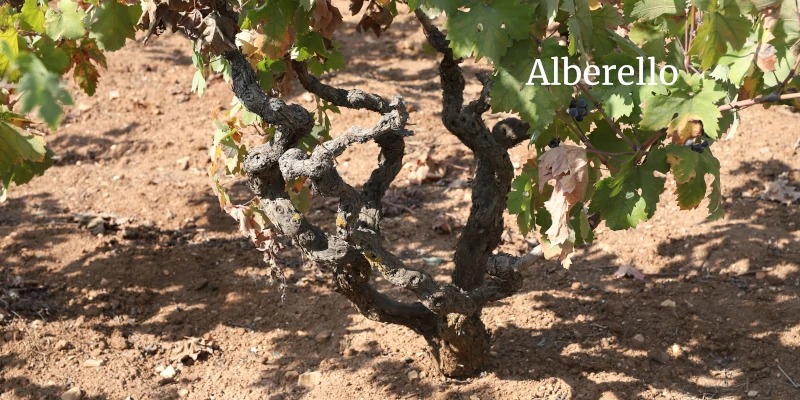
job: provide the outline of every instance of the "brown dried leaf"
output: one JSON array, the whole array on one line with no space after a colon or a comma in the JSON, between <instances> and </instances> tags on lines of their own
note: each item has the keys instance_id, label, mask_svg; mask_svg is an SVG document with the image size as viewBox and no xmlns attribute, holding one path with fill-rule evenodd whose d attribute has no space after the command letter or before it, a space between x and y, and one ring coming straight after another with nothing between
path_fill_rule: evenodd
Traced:
<instances>
[{"instance_id":1,"label":"brown dried leaf","mask_svg":"<svg viewBox=\"0 0 800 400\"><path fill-rule=\"evenodd\" d=\"M232 50L236 49L235 44L230 41L229 38L235 38L236 26L233 21L223 17L214 12L204 18L200 27L202 31L201 35L197 42L202 52L207 54L220 55Z\"/></svg>"},{"instance_id":2,"label":"brown dried leaf","mask_svg":"<svg viewBox=\"0 0 800 400\"><path fill-rule=\"evenodd\" d=\"M626 264L621 266L615 271L614 276L617 278L621 278L627 276L639 280L645 280L645 275L640 271L631 265Z\"/></svg>"},{"instance_id":3,"label":"brown dried leaf","mask_svg":"<svg viewBox=\"0 0 800 400\"><path fill-rule=\"evenodd\" d=\"M800 199L800 192L794 187L788 185L788 181L784 179L781 179L771 182L766 185L764 193L761 194L761 199L779 202L788 205L797 200Z\"/></svg>"},{"instance_id":4,"label":"brown dried leaf","mask_svg":"<svg viewBox=\"0 0 800 400\"><path fill-rule=\"evenodd\" d=\"M359 13L361 10L363 6L364 0L351 0L349 7L350 12L351 10L351 15L355 15Z\"/></svg>"},{"instance_id":5,"label":"brown dried leaf","mask_svg":"<svg viewBox=\"0 0 800 400\"><path fill-rule=\"evenodd\" d=\"M271 223L264 212L260 209L258 200L255 200L247 206L241 205L232 205L228 204L224 209L226 212L239 222L239 228L241 233L252 240L257 248L261 250L274 247L277 243L275 233L271 227Z\"/></svg>"},{"instance_id":6,"label":"brown dried leaf","mask_svg":"<svg viewBox=\"0 0 800 400\"><path fill-rule=\"evenodd\" d=\"M443 213L439 213L435 218L432 227L435 232L442 234L451 234L453 230L448 220L447 216Z\"/></svg>"},{"instance_id":7,"label":"brown dried leaf","mask_svg":"<svg viewBox=\"0 0 800 400\"><path fill-rule=\"evenodd\" d=\"M540 193L543 189L543 184L554 178L555 182L553 193L550 199L544 203L545 207L552 216L552 224L546 232L548 240L555 245L565 243L569 238L569 211L573 205L583 200L588 183L588 160L585 149L578 146L562 145L547 151L539 158L539 171Z\"/></svg>"},{"instance_id":8,"label":"brown dried leaf","mask_svg":"<svg viewBox=\"0 0 800 400\"><path fill-rule=\"evenodd\" d=\"M313 29L319 32L324 38L332 39L334 31L342 25L343 23L342 15L336 7L331 4L329 0L316 0L316 4L313 13L314 22Z\"/></svg>"},{"instance_id":9,"label":"brown dried leaf","mask_svg":"<svg viewBox=\"0 0 800 400\"><path fill-rule=\"evenodd\" d=\"M217 347L214 341L211 337L208 336L204 338L190 337L185 337L183 341L174 345L170 353L170 359L173 361L179 361L183 363L187 362L189 358L193 361L197 361L200 357L213 355Z\"/></svg>"},{"instance_id":10,"label":"brown dried leaf","mask_svg":"<svg viewBox=\"0 0 800 400\"><path fill-rule=\"evenodd\" d=\"M404 167L409 169L408 182L413 185L419 185L426 181L438 181L444 177L446 170L444 166L430 157L431 150L429 149L415 161L409 162L404 165Z\"/></svg>"},{"instance_id":11,"label":"brown dried leaf","mask_svg":"<svg viewBox=\"0 0 800 400\"><path fill-rule=\"evenodd\" d=\"M292 87L292 82L296 75L293 68L287 68L282 77L279 84L278 88L280 93L282 97L286 97L291 95Z\"/></svg>"},{"instance_id":12,"label":"brown dried leaf","mask_svg":"<svg viewBox=\"0 0 800 400\"><path fill-rule=\"evenodd\" d=\"M777 51L775 47L771 45L767 44L762 46L758 54L756 62L757 66L764 72L771 72L776 70L775 65L777 61Z\"/></svg>"},{"instance_id":13,"label":"brown dried leaf","mask_svg":"<svg viewBox=\"0 0 800 400\"><path fill-rule=\"evenodd\" d=\"M464 226L462 222L454 215L449 213L439 213L435 218L432 228L438 233L443 234L451 234L454 229L462 228Z\"/></svg>"},{"instance_id":14,"label":"brown dried leaf","mask_svg":"<svg viewBox=\"0 0 800 400\"><path fill-rule=\"evenodd\" d=\"M356 28L357 32L365 32L368 30L372 30L375 35L379 37L381 33L388 29L394 19L388 8L384 8L378 5L374 0L370 2L368 7L361 19Z\"/></svg>"}]
</instances>

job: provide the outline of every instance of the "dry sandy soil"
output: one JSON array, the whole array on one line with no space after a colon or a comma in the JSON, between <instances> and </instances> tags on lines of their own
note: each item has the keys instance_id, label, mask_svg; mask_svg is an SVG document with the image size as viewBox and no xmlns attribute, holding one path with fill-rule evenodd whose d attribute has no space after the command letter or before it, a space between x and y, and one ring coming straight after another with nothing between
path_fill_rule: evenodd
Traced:
<instances>
[{"instance_id":1,"label":"dry sandy soil","mask_svg":"<svg viewBox=\"0 0 800 400\"><path fill-rule=\"evenodd\" d=\"M56 166L27 186L12 188L10 199L0 209L0 399L52 399L77 386L88 399L155 399L184 397L194 399L692 399L720 398L799 399L800 393L781 371L800 382L800 210L758 198L766 183L784 176L797 186L800 176L800 156L794 153L800 115L778 110L747 110L737 138L713 145L722 162L725 219L704 223L705 210L679 211L669 185L655 218L631 232L611 232L600 225L595 244L580 250L570 271L543 260L528 271L520 294L486 308L484 318L493 336L492 354L482 373L473 379L458 382L440 377L422 339L407 329L367 321L333 290L324 267L305 262L290 245L281 257L288 286L270 285L263 261L219 206L207 183L208 149L212 136L211 113L227 109L232 93L222 79L212 80L202 99L188 92L193 72L187 40L168 34L143 47L136 43L111 56L96 97L77 96L63 127L46 138L60 157ZM458 232L445 236L432 230L431 221L443 209L465 220L470 194L452 181L466 181L475 167L468 151L440 126L436 58L422 53L422 38L414 22L404 16L379 40L356 33L352 17L341 34L351 66L325 80L340 87L356 87L388 96L398 92L412 104L416 135L408 144L409 161L431 148L434 160L451 163L442 181L411 187L402 175L392 189L390 200L412 210L395 209L383 223L389 245L412 266L427 269L446 282ZM369 144L345 153L338 161L347 180L358 185L375 165L377 147ZM334 117L335 133L355 125L370 126L374 115L346 111ZM530 246L518 233L510 217L503 251L524 253ZM334 205L326 199L314 199L311 216L330 227ZM645 281L614 279L614 270L630 263L649 275ZM81 212L116 216L92 231L75 219ZM198 361L180 363L177 347L192 342ZM299 387L297 375L318 370L319 383ZM520 165L531 155L523 145L513 151L513 161ZM240 199L247 200L246 187L239 181L229 185ZM188 337L214 340L213 355L197 343ZM411 299L378 279L377 284L398 298ZM164 380L159 372L168 367L177 369L174 379ZM428 256L445 260L439 267L424 263ZM291 100L310 105L298 88ZM479 87L473 82L467 89L474 95ZM421 379L409 381L411 370Z\"/></svg>"}]
</instances>

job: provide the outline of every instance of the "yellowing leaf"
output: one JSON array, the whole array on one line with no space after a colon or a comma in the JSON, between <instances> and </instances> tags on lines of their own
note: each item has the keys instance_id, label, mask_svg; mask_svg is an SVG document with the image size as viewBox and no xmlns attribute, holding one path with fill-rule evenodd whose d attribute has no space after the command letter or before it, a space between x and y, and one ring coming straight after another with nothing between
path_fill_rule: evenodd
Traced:
<instances>
[{"instance_id":1,"label":"yellowing leaf","mask_svg":"<svg viewBox=\"0 0 800 400\"><path fill-rule=\"evenodd\" d=\"M566 242L569 238L569 211L573 205L583 200L588 182L588 160L585 149L578 146L562 145L545 152L539 159L539 180L540 186L554 178L555 182L553 193L550 199L544 203L545 207L551 215L552 223L549 229L545 232L550 243L558 245Z\"/></svg>"},{"instance_id":2,"label":"yellowing leaf","mask_svg":"<svg viewBox=\"0 0 800 400\"><path fill-rule=\"evenodd\" d=\"M331 39L335 30L343 24L342 16L338 9L331 4L329 0L316 0L316 4L313 13L314 22L313 29L326 38Z\"/></svg>"}]
</instances>

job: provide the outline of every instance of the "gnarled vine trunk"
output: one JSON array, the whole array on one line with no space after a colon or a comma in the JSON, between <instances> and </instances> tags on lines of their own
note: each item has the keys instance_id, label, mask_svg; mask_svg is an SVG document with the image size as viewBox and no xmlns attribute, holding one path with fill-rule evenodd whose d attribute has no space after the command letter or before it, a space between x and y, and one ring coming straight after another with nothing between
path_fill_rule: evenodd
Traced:
<instances>
[{"instance_id":1,"label":"gnarled vine trunk","mask_svg":"<svg viewBox=\"0 0 800 400\"><path fill-rule=\"evenodd\" d=\"M384 249L380 230L381 200L403 165L404 138L414 133L406 129L408 117L402 98L396 95L391 100L355 89L345 90L324 84L308 73L305 63L293 62L292 67L304 89L337 106L368 110L381 116L372 128L353 127L334 139L317 146L309 155L297 148L298 141L312 131L314 119L309 110L263 93L248 60L233 46L222 54L231 64L233 91L245 107L277 129L269 142L251 149L243 164L249 186L259 199L259 206L280 233L292 239L296 246L310 259L330 267L338 291L349 299L361 313L372 320L403 325L421 334L430 345L444 375L461 378L475 375L484 364L490 347L490 336L480 317L486 303L508 297L522 287L521 271L541 255L540 247L522 258L493 253L500 242L503 229L503 213L514 172L507 150L527 138L528 126L517 119L502 120L490 132L481 117L489 108L490 79L479 76L484 87L478 99L464 104L464 76L444 37L420 11L417 16L431 45L443 55L439 70L443 101L442 118L444 126L473 152L477 165L472 187L472 205L470 215L457 244L452 284L440 285L426 272L408 267L398 257ZM335 233L325 233L294 208L286 189L286 181L301 177L307 177L318 194L339 199ZM335 160L348 146L374 140L381 148L378 165L360 191L345 183L335 169ZM397 302L378 291L368 282L375 269L390 283L413 292L419 301L412 303ZM221 15L211 15L215 18L228 18Z\"/></svg>"}]
</instances>

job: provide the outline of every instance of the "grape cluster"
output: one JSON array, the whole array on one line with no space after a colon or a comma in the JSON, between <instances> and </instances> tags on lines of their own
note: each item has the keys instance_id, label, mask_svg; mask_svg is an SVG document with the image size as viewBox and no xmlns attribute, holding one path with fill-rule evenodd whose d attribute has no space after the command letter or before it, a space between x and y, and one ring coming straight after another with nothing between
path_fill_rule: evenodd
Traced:
<instances>
[{"instance_id":1,"label":"grape cluster","mask_svg":"<svg viewBox=\"0 0 800 400\"><path fill-rule=\"evenodd\" d=\"M696 152L699 153L703 153L705 149L709 146L709 144L707 140L703 140L699 142L695 142L695 139L691 138L685 142L685 145L691 149L691 150Z\"/></svg>"},{"instance_id":2,"label":"grape cluster","mask_svg":"<svg viewBox=\"0 0 800 400\"><path fill-rule=\"evenodd\" d=\"M585 99L580 99L576 100L572 99L569 106L568 113L570 116L574 118L577 122L581 122L588 113L588 103Z\"/></svg>"}]
</instances>

